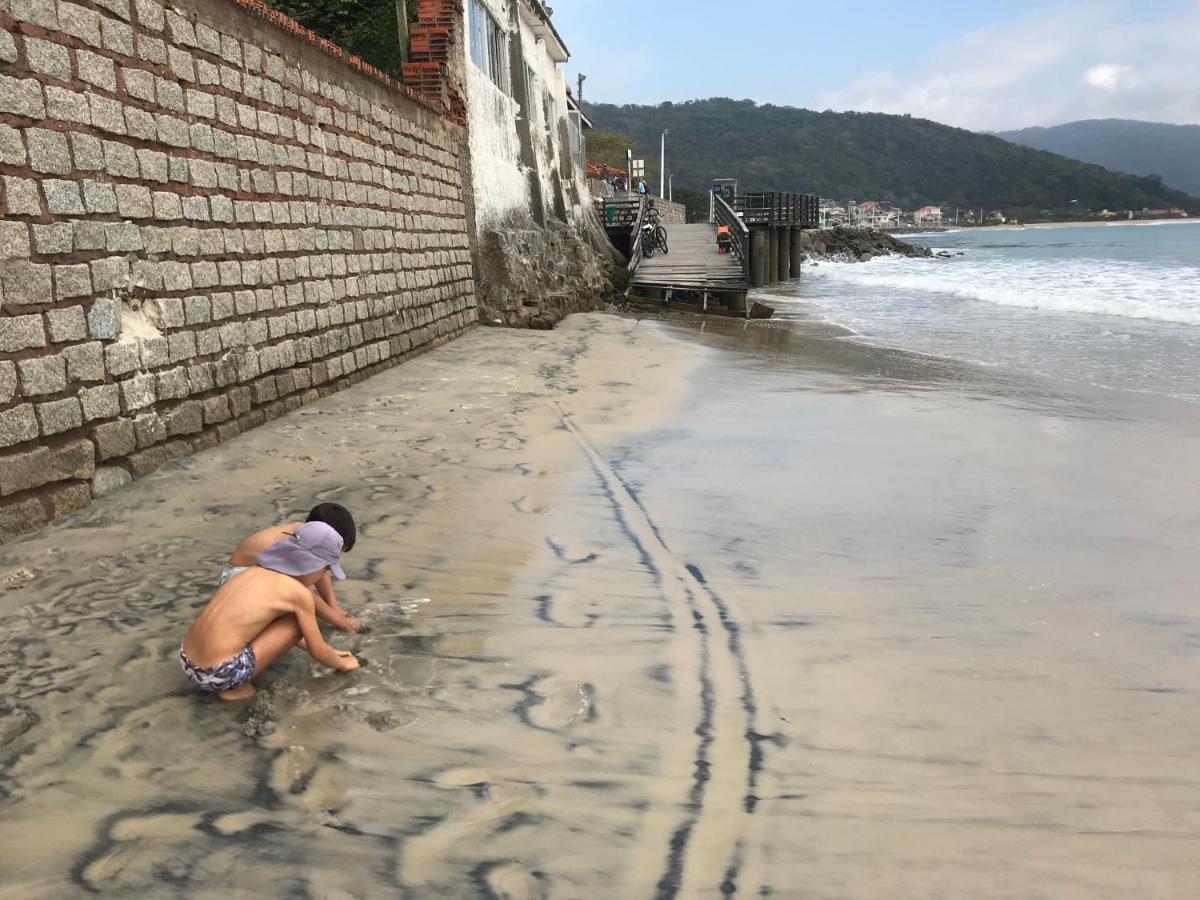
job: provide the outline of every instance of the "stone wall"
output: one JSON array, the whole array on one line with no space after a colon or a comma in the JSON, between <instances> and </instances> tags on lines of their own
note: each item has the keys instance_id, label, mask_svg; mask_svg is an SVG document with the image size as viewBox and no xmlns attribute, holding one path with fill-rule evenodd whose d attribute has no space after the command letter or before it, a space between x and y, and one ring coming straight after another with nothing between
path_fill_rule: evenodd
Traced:
<instances>
[{"instance_id":1,"label":"stone wall","mask_svg":"<svg viewBox=\"0 0 1200 900\"><path fill-rule=\"evenodd\" d=\"M35 528L176 457L214 445L455 335L476 322L463 130L437 101L412 97L369 68L249 0L193 0L177 8L150 0L0 0L0 540Z\"/></svg>"}]
</instances>

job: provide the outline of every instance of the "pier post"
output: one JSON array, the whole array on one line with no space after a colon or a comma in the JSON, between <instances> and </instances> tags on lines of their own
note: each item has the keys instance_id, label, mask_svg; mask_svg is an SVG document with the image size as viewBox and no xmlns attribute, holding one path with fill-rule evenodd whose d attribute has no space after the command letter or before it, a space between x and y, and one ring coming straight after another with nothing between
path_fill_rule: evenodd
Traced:
<instances>
[{"instance_id":1,"label":"pier post","mask_svg":"<svg viewBox=\"0 0 1200 900\"><path fill-rule=\"evenodd\" d=\"M788 280L791 276L791 255L790 251L792 226L781 226L778 230L779 247L778 254L778 281L783 282Z\"/></svg>"},{"instance_id":2,"label":"pier post","mask_svg":"<svg viewBox=\"0 0 1200 900\"><path fill-rule=\"evenodd\" d=\"M768 285L772 285L778 282L778 260L779 256L778 252L779 248L778 229L775 227L766 228L768 256L767 268L765 282Z\"/></svg>"},{"instance_id":3,"label":"pier post","mask_svg":"<svg viewBox=\"0 0 1200 900\"><path fill-rule=\"evenodd\" d=\"M766 272L769 253L767 245L768 231L762 228L751 228L750 233L750 262L751 286L756 288L761 287L766 283Z\"/></svg>"},{"instance_id":4,"label":"pier post","mask_svg":"<svg viewBox=\"0 0 1200 900\"><path fill-rule=\"evenodd\" d=\"M790 248L791 266L791 278L796 279L801 277L802 262L804 257L802 238L802 228L798 225L792 227L791 234Z\"/></svg>"}]
</instances>

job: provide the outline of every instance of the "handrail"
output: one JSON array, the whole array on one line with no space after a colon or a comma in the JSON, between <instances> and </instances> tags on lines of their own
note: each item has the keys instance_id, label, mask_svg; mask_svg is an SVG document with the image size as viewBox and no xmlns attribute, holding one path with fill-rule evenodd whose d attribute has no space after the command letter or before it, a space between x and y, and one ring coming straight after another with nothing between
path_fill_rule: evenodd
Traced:
<instances>
[{"instance_id":1,"label":"handrail","mask_svg":"<svg viewBox=\"0 0 1200 900\"><path fill-rule=\"evenodd\" d=\"M627 271L632 275L635 271L642 258L642 250L641 231L644 217L647 209L646 198L643 194L639 201L638 214L631 231L631 247Z\"/></svg>"},{"instance_id":2,"label":"handrail","mask_svg":"<svg viewBox=\"0 0 1200 900\"><path fill-rule=\"evenodd\" d=\"M724 198L714 193L714 218L717 224L730 227L731 245L741 265L744 277L749 281L749 228Z\"/></svg>"}]
</instances>

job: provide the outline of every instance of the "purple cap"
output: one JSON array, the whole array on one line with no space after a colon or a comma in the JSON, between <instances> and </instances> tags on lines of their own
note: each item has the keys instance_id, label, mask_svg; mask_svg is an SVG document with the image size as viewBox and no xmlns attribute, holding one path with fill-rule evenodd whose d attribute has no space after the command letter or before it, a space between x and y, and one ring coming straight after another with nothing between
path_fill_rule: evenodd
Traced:
<instances>
[{"instance_id":1,"label":"purple cap","mask_svg":"<svg viewBox=\"0 0 1200 900\"><path fill-rule=\"evenodd\" d=\"M335 529L323 522L306 522L298 527L295 532L281 539L262 552L256 561L259 566L284 574L297 577L311 574L326 567L330 569L334 578L341 580L346 577L339 563L344 541Z\"/></svg>"}]
</instances>

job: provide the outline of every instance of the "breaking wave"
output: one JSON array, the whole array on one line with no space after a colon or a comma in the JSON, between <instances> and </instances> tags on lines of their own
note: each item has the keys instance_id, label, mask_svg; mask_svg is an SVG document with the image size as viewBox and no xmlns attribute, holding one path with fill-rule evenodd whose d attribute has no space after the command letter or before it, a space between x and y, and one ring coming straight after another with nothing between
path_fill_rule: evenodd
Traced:
<instances>
[{"instance_id":1,"label":"breaking wave","mask_svg":"<svg viewBox=\"0 0 1200 900\"><path fill-rule=\"evenodd\" d=\"M1164 267L1133 262L1090 259L1035 261L989 260L970 253L960 257L938 261L884 258L865 263L824 262L807 273L810 278L909 293L934 294L1005 306L1200 325L1200 267Z\"/></svg>"}]
</instances>

